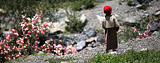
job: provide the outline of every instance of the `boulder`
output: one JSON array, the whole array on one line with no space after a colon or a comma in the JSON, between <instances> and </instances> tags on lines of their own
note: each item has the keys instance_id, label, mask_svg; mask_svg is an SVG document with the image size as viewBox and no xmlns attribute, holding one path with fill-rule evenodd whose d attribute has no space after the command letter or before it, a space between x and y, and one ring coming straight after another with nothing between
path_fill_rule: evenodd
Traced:
<instances>
[{"instance_id":1,"label":"boulder","mask_svg":"<svg viewBox=\"0 0 160 63\"><path fill-rule=\"evenodd\" d=\"M157 16L160 15L160 11L158 11L153 15Z\"/></svg>"},{"instance_id":2,"label":"boulder","mask_svg":"<svg viewBox=\"0 0 160 63\"><path fill-rule=\"evenodd\" d=\"M151 22L150 26L151 26L150 30L151 28L151 32L158 31L158 23L156 22Z\"/></svg>"},{"instance_id":3,"label":"boulder","mask_svg":"<svg viewBox=\"0 0 160 63\"><path fill-rule=\"evenodd\" d=\"M105 18L104 16L96 15L100 23L104 20L102 19L106 19Z\"/></svg>"},{"instance_id":4,"label":"boulder","mask_svg":"<svg viewBox=\"0 0 160 63\"><path fill-rule=\"evenodd\" d=\"M67 15L66 10L59 8L58 11L52 14L55 20L60 21L62 17L63 18L67 16L66 13Z\"/></svg>"},{"instance_id":5,"label":"boulder","mask_svg":"<svg viewBox=\"0 0 160 63\"><path fill-rule=\"evenodd\" d=\"M87 21L87 16L86 18L85 14L82 14L80 18L80 22L81 20L83 24L84 23Z\"/></svg>"},{"instance_id":6,"label":"boulder","mask_svg":"<svg viewBox=\"0 0 160 63\"><path fill-rule=\"evenodd\" d=\"M132 2L137 5L140 4L137 0L133 0Z\"/></svg>"},{"instance_id":7,"label":"boulder","mask_svg":"<svg viewBox=\"0 0 160 63\"><path fill-rule=\"evenodd\" d=\"M77 51L79 51L83 49L86 45L86 41L81 41L77 43L76 47Z\"/></svg>"},{"instance_id":8,"label":"boulder","mask_svg":"<svg viewBox=\"0 0 160 63\"><path fill-rule=\"evenodd\" d=\"M86 40L86 42L91 42L95 41L95 37L91 37L91 38Z\"/></svg>"},{"instance_id":9,"label":"boulder","mask_svg":"<svg viewBox=\"0 0 160 63\"><path fill-rule=\"evenodd\" d=\"M95 37L97 33L96 32L94 28L90 28L85 32L83 33L85 34L89 37Z\"/></svg>"},{"instance_id":10,"label":"boulder","mask_svg":"<svg viewBox=\"0 0 160 63\"><path fill-rule=\"evenodd\" d=\"M38 55L43 54L45 53L41 51L40 52L39 50Z\"/></svg>"},{"instance_id":11,"label":"boulder","mask_svg":"<svg viewBox=\"0 0 160 63\"><path fill-rule=\"evenodd\" d=\"M139 4L135 6L137 7L135 8L138 8L143 7L141 6L143 5Z\"/></svg>"},{"instance_id":12,"label":"boulder","mask_svg":"<svg viewBox=\"0 0 160 63\"><path fill-rule=\"evenodd\" d=\"M92 50L92 47L87 47L86 50Z\"/></svg>"},{"instance_id":13,"label":"boulder","mask_svg":"<svg viewBox=\"0 0 160 63\"><path fill-rule=\"evenodd\" d=\"M66 21L58 21L60 22L55 22L54 24L54 28L52 28L50 29L50 33L54 33L55 32L60 31L64 32L65 31L65 27L68 25L64 22ZM67 17L65 20L67 21Z\"/></svg>"},{"instance_id":14,"label":"boulder","mask_svg":"<svg viewBox=\"0 0 160 63\"><path fill-rule=\"evenodd\" d=\"M128 17L123 20L124 22L129 23L137 23L140 19L141 21L140 16L130 16L132 17Z\"/></svg>"}]
</instances>

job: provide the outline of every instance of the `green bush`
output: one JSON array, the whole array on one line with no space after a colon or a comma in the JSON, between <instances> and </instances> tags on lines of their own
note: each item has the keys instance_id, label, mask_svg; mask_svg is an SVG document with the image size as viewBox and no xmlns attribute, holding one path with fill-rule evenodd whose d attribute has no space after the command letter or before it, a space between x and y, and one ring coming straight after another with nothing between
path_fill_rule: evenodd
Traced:
<instances>
[{"instance_id":1,"label":"green bush","mask_svg":"<svg viewBox=\"0 0 160 63\"><path fill-rule=\"evenodd\" d=\"M83 9L89 9L94 7L96 5L94 3L97 1L93 0L83 0L81 1L76 1L72 4L71 8L72 6L72 10L77 11L79 11Z\"/></svg>"},{"instance_id":2,"label":"green bush","mask_svg":"<svg viewBox=\"0 0 160 63\"><path fill-rule=\"evenodd\" d=\"M160 59L159 61L160 57L160 51L144 51L136 52L132 50L125 53L122 53L114 56L110 54L103 54L105 53L102 54L98 53L95 57L89 60L89 62L96 63L160 63Z\"/></svg>"},{"instance_id":3,"label":"green bush","mask_svg":"<svg viewBox=\"0 0 160 63\"><path fill-rule=\"evenodd\" d=\"M65 28L67 32L72 32L70 33L77 32L81 32L83 29L86 23L82 23L82 21L81 21L77 18L77 14L76 13L67 14L70 15L68 17L69 21L66 21L67 26Z\"/></svg>"},{"instance_id":4,"label":"green bush","mask_svg":"<svg viewBox=\"0 0 160 63\"><path fill-rule=\"evenodd\" d=\"M83 0L82 2L83 4L81 5L84 5L84 9L94 8L92 7L96 6L94 4L95 0Z\"/></svg>"},{"instance_id":5,"label":"green bush","mask_svg":"<svg viewBox=\"0 0 160 63\"><path fill-rule=\"evenodd\" d=\"M135 6L135 5L132 0L128 0L127 3L127 5L131 6Z\"/></svg>"}]
</instances>

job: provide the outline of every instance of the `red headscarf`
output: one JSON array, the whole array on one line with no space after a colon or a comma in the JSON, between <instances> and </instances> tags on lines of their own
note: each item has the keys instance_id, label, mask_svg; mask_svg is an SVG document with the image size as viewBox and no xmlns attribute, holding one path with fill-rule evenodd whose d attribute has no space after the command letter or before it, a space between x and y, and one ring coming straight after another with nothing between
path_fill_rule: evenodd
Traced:
<instances>
[{"instance_id":1,"label":"red headscarf","mask_svg":"<svg viewBox=\"0 0 160 63\"><path fill-rule=\"evenodd\" d=\"M112 11L112 7L108 6L105 6L104 8L104 12L106 15L110 15Z\"/></svg>"}]
</instances>

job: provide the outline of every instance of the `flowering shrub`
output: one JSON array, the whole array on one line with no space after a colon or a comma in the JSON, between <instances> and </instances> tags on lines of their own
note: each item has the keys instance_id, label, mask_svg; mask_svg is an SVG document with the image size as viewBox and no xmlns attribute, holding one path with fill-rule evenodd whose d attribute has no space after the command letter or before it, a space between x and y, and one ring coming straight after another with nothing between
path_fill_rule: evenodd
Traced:
<instances>
[{"instance_id":1,"label":"flowering shrub","mask_svg":"<svg viewBox=\"0 0 160 63\"><path fill-rule=\"evenodd\" d=\"M134 32L134 36L135 34L136 38L140 39L139 38L149 37L151 34L150 29L151 27L148 23L147 28L147 30L143 33L141 33L138 31L137 30L134 26L133 28Z\"/></svg>"},{"instance_id":2,"label":"flowering shrub","mask_svg":"<svg viewBox=\"0 0 160 63\"><path fill-rule=\"evenodd\" d=\"M24 21L20 23L22 32L22 34L21 34L14 29L13 29L8 33L7 34L7 35L4 40L0 42L0 62L3 62L8 61L12 59L15 59L21 57L25 55L29 55L39 51L43 51L43 52L47 53L51 52L50 53L54 52L59 55L62 55L60 51L59 53L59 50L63 50L62 49L68 53L64 53L66 54L70 54L65 50L70 50L72 51L68 51L72 53L76 52L76 49L72 47L65 47L63 48L60 44L56 46L55 44L51 45L50 42L54 40L52 39L45 41L45 44L41 46L39 46L37 45L41 43L40 42L39 37L45 34L47 34L47 31L48 33L50 27L53 27L53 23L46 23L48 22L41 23L40 16L41 18L42 13L42 11L40 11L41 13L40 15L36 14L32 19L30 18L25 18L27 17L22 15L23 20ZM65 48L67 49L64 49Z\"/></svg>"}]
</instances>

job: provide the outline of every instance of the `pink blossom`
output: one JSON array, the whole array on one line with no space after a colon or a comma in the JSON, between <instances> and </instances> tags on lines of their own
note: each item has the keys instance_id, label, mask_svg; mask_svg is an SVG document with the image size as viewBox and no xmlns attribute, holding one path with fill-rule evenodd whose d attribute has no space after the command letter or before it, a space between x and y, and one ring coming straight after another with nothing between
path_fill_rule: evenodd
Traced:
<instances>
[{"instance_id":1,"label":"pink blossom","mask_svg":"<svg viewBox=\"0 0 160 63\"><path fill-rule=\"evenodd\" d=\"M134 29L134 32L137 32L137 29Z\"/></svg>"},{"instance_id":2,"label":"pink blossom","mask_svg":"<svg viewBox=\"0 0 160 63\"><path fill-rule=\"evenodd\" d=\"M148 24L147 27L147 29L151 28L150 24Z\"/></svg>"},{"instance_id":3,"label":"pink blossom","mask_svg":"<svg viewBox=\"0 0 160 63\"><path fill-rule=\"evenodd\" d=\"M26 18L24 17L26 16L22 15L21 14L22 18Z\"/></svg>"},{"instance_id":4,"label":"pink blossom","mask_svg":"<svg viewBox=\"0 0 160 63\"><path fill-rule=\"evenodd\" d=\"M12 29L12 31L15 31L15 29Z\"/></svg>"},{"instance_id":5,"label":"pink blossom","mask_svg":"<svg viewBox=\"0 0 160 63\"><path fill-rule=\"evenodd\" d=\"M1 45L0 47L0 51L2 49Z\"/></svg>"},{"instance_id":6,"label":"pink blossom","mask_svg":"<svg viewBox=\"0 0 160 63\"><path fill-rule=\"evenodd\" d=\"M40 10L41 13L44 11Z\"/></svg>"},{"instance_id":7,"label":"pink blossom","mask_svg":"<svg viewBox=\"0 0 160 63\"><path fill-rule=\"evenodd\" d=\"M5 50L4 53L8 53L9 52Z\"/></svg>"},{"instance_id":8,"label":"pink blossom","mask_svg":"<svg viewBox=\"0 0 160 63\"><path fill-rule=\"evenodd\" d=\"M26 48L25 51L27 50Z\"/></svg>"},{"instance_id":9,"label":"pink blossom","mask_svg":"<svg viewBox=\"0 0 160 63\"><path fill-rule=\"evenodd\" d=\"M41 50L44 52L44 49Z\"/></svg>"},{"instance_id":10,"label":"pink blossom","mask_svg":"<svg viewBox=\"0 0 160 63\"><path fill-rule=\"evenodd\" d=\"M23 30L27 31L29 28L28 27Z\"/></svg>"},{"instance_id":11,"label":"pink blossom","mask_svg":"<svg viewBox=\"0 0 160 63\"><path fill-rule=\"evenodd\" d=\"M38 41L35 41L35 43L38 43Z\"/></svg>"},{"instance_id":12,"label":"pink blossom","mask_svg":"<svg viewBox=\"0 0 160 63\"><path fill-rule=\"evenodd\" d=\"M27 39L27 37L24 38Z\"/></svg>"},{"instance_id":13,"label":"pink blossom","mask_svg":"<svg viewBox=\"0 0 160 63\"><path fill-rule=\"evenodd\" d=\"M36 47L34 50L35 51L37 51Z\"/></svg>"},{"instance_id":14,"label":"pink blossom","mask_svg":"<svg viewBox=\"0 0 160 63\"><path fill-rule=\"evenodd\" d=\"M43 34L43 31L41 31L41 34Z\"/></svg>"},{"instance_id":15,"label":"pink blossom","mask_svg":"<svg viewBox=\"0 0 160 63\"><path fill-rule=\"evenodd\" d=\"M137 40L138 39L141 37L137 36Z\"/></svg>"},{"instance_id":16,"label":"pink blossom","mask_svg":"<svg viewBox=\"0 0 160 63\"><path fill-rule=\"evenodd\" d=\"M2 42L1 40L0 45L4 43Z\"/></svg>"},{"instance_id":17,"label":"pink blossom","mask_svg":"<svg viewBox=\"0 0 160 63\"><path fill-rule=\"evenodd\" d=\"M19 36L19 34L17 33L13 33L17 36Z\"/></svg>"},{"instance_id":18,"label":"pink blossom","mask_svg":"<svg viewBox=\"0 0 160 63\"><path fill-rule=\"evenodd\" d=\"M139 35L142 35L140 32Z\"/></svg>"},{"instance_id":19,"label":"pink blossom","mask_svg":"<svg viewBox=\"0 0 160 63\"><path fill-rule=\"evenodd\" d=\"M135 29L135 27L132 28Z\"/></svg>"},{"instance_id":20,"label":"pink blossom","mask_svg":"<svg viewBox=\"0 0 160 63\"><path fill-rule=\"evenodd\" d=\"M31 33L31 31L28 31L28 33Z\"/></svg>"},{"instance_id":21,"label":"pink blossom","mask_svg":"<svg viewBox=\"0 0 160 63\"><path fill-rule=\"evenodd\" d=\"M25 18L29 21L32 19L29 18Z\"/></svg>"}]
</instances>

